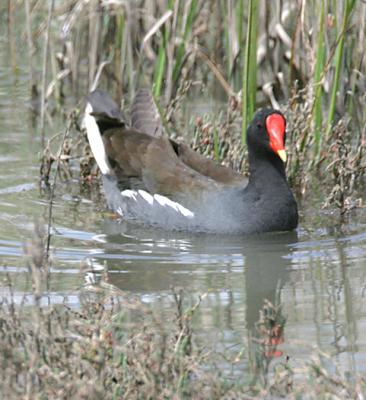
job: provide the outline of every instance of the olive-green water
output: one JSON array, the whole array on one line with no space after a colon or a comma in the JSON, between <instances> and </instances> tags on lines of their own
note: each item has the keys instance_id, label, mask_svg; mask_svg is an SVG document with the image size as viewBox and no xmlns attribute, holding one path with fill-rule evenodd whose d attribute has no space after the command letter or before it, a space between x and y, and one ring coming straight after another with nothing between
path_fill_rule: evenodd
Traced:
<instances>
[{"instance_id":1,"label":"olive-green water","mask_svg":"<svg viewBox=\"0 0 366 400\"><path fill-rule=\"evenodd\" d=\"M300 207L304 218L295 233L264 235L249 238L169 233L129 226L108 217L100 203L96 204L88 193L83 194L76 179L67 183L59 182L55 193L53 213L51 247L53 256L49 297L52 303L62 302L65 295L71 303L78 306L80 289L86 280L79 267L84 260L91 260L95 269L106 267L110 283L152 305L157 311L163 310L168 319L175 311L171 290L172 286L184 288L187 296L193 299L208 292L197 314L195 329L209 342L218 341L235 352L247 343L248 333L253 327L265 299L282 304L282 315L286 319L276 357L283 361L287 355L292 360L307 360L315 346L332 354L333 358L346 371L366 372L366 232L366 213L361 209L354 212L343 225L339 225L335 213L321 211L319 200ZM12 279L15 299L20 301L30 290L23 253L23 243L33 236L33 222L48 218L48 194L41 192L38 185L40 141L39 129L31 125L27 65L19 66L16 74L12 72L5 38L1 41L0 74L0 261L1 293L6 296L5 279L7 275ZM47 124L48 137L63 131L60 123Z\"/></svg>"}]
</instances>

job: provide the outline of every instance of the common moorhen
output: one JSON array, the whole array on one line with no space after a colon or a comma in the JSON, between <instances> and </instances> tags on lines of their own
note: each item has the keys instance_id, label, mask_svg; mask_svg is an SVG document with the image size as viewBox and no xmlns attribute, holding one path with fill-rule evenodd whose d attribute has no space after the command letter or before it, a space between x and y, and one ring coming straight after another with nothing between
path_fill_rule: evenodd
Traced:
<instances>
[{"instance_id":1,"label":"common moorhen","mask_svg":"<svg viewBox=\"0 0 366 400\"><path fill-rule=\"evenodd\" d=\"M165 134L159 115L150 94L147 90L139 90L131 107L131 124L127 123L118 106L107 94L100 90L95 90L88 96L84 119L88 138L94 156L102 174L103 184L108 206L125 219L170 230L183 230L199 232L248 234L272 231L286 231L296 228L298 221L297 205L286 179L285 170L286 153L284 149L286 121L281 112L271 109L262 109L257 112L247 130L247 142L249 158L249 180L231 169L219 165L194 151L186 145L169 139Z\"/></svg>"}]
</instances>

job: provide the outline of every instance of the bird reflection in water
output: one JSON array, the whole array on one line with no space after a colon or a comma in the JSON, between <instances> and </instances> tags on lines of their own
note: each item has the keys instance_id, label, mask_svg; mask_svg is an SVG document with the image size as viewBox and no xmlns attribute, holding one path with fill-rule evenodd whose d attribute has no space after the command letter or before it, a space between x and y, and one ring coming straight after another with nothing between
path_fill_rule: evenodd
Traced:
<instances>
[{"instance_id":1,"label":"bird reflection in water","mask_svg":"<svg viewBox=\"0 0 366 400\"><path fill-rule=\"evenodd\" d=\"M178 285L184 288L187 293L203 293L210 290L212 282L223 287L215 287L219 292L228 293L234 292L230 302L230 310L233 306L245 309L245 320L238 320L235 316L228 321L221 321L221 329L247 332L250 348L250 363L256 376L266 376L271 360L283 361L284 355L280 345L285 341L285 324L286 320L281 308L281 293L291 269L293 246L298 241L297 232L273 233L244 237L205 235L192 236L178 232L168 234L162 231L140 228L108 219L103 224L104 239L103 252L98 258L103 260L109 275L109 283L114 285L126 293L150 293L150 300L164 292L170 292L171 286ZM216 278L202 279L202 275L195 275L196 271L202 273L206 270L205 261L201 267L202 260L215 259L215 263L222 259L234 258L235 253L236 260L242 260L242 268L235 266L236 272L228 267L227 272L233 274L231 278L219 270L215 273L215 267L207 263L207 273ZM146 244L151 244L151 252L145 255ZM172 240L180 245L176 248L170 248ZM166 248L158 247L161 242L166 243ZM243 270L243 275L237 272L238 268ZM204 313L211 311L204 308Z\"/></svg>"},{"instance_id":2,"label":"bird reflection in water","mask_svg":"<svg viewBox=\"0 0 366 400\"><path fill-rule=\"evenodd\" d=\"M288 363L288 357L285 358L280 346L285 340L285 330L286 318L282 311L281 293L288 277L292 260L292 245L298 241L297 232L287 232L289 233L263 235L253 238L246 244L244 252L246 256L245 270L246 278L246 321L250 352L250 365L255 379L261 379L266 381L271 361L276 358L276 362Z\"/></svg>"}]
</instances>

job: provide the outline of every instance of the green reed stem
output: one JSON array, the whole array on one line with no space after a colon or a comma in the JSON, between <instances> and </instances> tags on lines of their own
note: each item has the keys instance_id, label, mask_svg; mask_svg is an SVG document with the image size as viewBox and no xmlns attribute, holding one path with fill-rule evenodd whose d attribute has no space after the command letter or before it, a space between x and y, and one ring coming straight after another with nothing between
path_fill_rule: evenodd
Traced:
<instances>
[{"instance_id":1,"label":"green reed stem","mask_svg":"<svg viewBox=\"0 0 366 400\"><path fill-rule=\"evenodd\" d=\"M219 140L218 134L218 130L216 126L215 125L214 131L214 135L213 137L214 141L213 146L214 144L214 159L217 161L219 161L220 157Z\"/></svg>"},{"instance_id":2,"label":"green reed stem","mask_svg":"<svg viewBox=\"0 0 366 400\"><path fill-rule=\"evenodd\" d=\"M343 54L344 50L345 34L347 30L350 16L355 4L355 0L345 0L344 5L343 17L342 24L342 28L337 45L335 56L335 75L334 77L328 116L326 132L326 137L329 137L333 122L336 105L338 89L339 87L340 74L343 62Z\"/></svg>"},{"instance_id":3,"label":"green reed stem","mask_svg":"<svg viewBox=\"0 0 366 400\"><path fill-rule=\"evenodd\" d=\"M231 48L232 44L231 41L230 26L232 23L232 12L230 8L230 4L229 1L227 7L223 6L217 7L216 15L218 15L217 20L217 25L215 28L222 31L222 39L221 39L224 51L227 56L227 60L226 65L227 75L228 79L231 78L231 74L233 65L233 60Z\"/></svg>"},{"instance_id":4,"label":"green reed stem","mask_svg":"<svg viewBox=\"0 0 366 400\"><path fill-rule=\"evenodd\" d=\"M321 6L317 43L316 57L316 61L314 73L315 95L313 113L313 119L315 124L314 143L314 154L317 159L320 151L321 138L322 120L322 96L323 92L322 83L322 76L324 72L325 50L324 24L325 10L325 1L321 0Z\"/></svg>"},{"instance_id":5,"label":"green reed stem","mask_svg":"<svg viewBox=\"0 0 366 400\"><path fill-rule=\"evenodd\" d=\"M244 145L246 141L246 130L248 122L252 117L253 115L256 103L256 87L257 83L256 76L257 65L256 61L257 47L257 20L258 0L250 0L249 3L247 33L245 48L244 63L242 86L242 144Z\"/></svg>"},{"instance_id":6,"label":"green reed stem","mask_svg":"<svg viewBox=\"0 0 366 400\"><path fill-rule=\"evenodd\" d=\"M237 33L239 42L241 43L243 35L244 25L244 1L239 1L236 5L237 25Z\"/></svg>"},{"instance_id":7,"label":"green reed stem","mask_svg":"<svg viewBox=\"0 0 366 400\"><path fill-rule=\"evenodd\" d=\"M183 61L185 54L185 46L188 39L189 34L193 33L193 23L197 12L198 0L191 0L188 10L188 13L185 19L185 24L183 28L183 40L179 46L176 53L175 59L175 63L173 71L173 82L176 82L180 73Z\"/></svg>"},{"instance_id":8,"label":"green reed stem","mask_svg":"<svg viewBox=\"0 0 366 400\"><path fill-rule=\"evenodd\" d=\"M115 51L114 60L115 70L118 74L117 75L117 85L116 92L117 98L122 98L122 89L124 78L124 71L125 61L122 56L124 39L125 21L123 13L115 16L116 31L115 34L115 47L114 45Z\"/></svg>"},{"instance_id":9,"label":"green reed stem","mask_svg":"<svg viewBox=\"0 0 366 400\"><path fill-rule=\"evenodd\" d=\"M170 31L165 24L162 27L162 42L159 48L158 54L158 58L156 66L154 73L153 84L153 94L154 98L160 97L164 78L165 74L165 69L167 60L168 44L170 33ZM168 10L173 10L174 6L173 0L168 0Z\"/></svg>"},{"instance_id":10,"label":"green reed stem","mask_svg":"<svg viewBox=\"0 0 366 400\"><path fill-rule=\"evenodd\" d=\"M165 27L162 28L163 32L162 38L163 42L162 45L159 47L158 58L155 71L154 73L153 84L153 96L156 98L160 97L164 75L166 62L166 44L168 39L167 36L168 35L167 31Z\"/></svg>"},{"instance_id":11,"label":"green reed stem","mask_svg":"<svg viewBox=\"0 0 366 400\"><path fill-rule=\"evenodd\" d=\"M349 93L350 95L346 97L347 103L347 111L348 115L352 115L354 111L354 98L353 94L356 92L357 73L354 67L352 66L357 65L355 58L351 56L357 52L355 44L356 40L353 36L350 40L350 43L347 47L345 56L346 62L346 66L347 74L349 78Z\"/></svg>"}]
</instances>

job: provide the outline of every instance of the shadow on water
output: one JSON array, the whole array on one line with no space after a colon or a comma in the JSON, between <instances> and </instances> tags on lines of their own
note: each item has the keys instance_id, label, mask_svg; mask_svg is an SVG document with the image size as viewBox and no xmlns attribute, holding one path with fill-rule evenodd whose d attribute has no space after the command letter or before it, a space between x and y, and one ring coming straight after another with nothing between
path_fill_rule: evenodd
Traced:
<instances>
[{"instance_id":1,"label":"shadow on water","mask_svg":"<svg viewBox=\"0 0 366 400\"><path fill-rule=\"evenodd\" d=\"M105 220L102 229L105 234L102 238L104 242L104 251L109 254L105 260L112 282L121 289L131 291L155 291L166 290L175 283L188 288L195 274L204 265L216 265L220 268L241 268L243 272L242 282L246 281L246 290L248 298L253 298L252 303L260 306L261 300L254 299L266 298L272 301L277 287L280 283L285 281L291 261L292 246L298 241L297 232L292 232L260 235L249 237L210 235L195 235L177 232L170 233L151 229L146 229L109 220ZM127 280L123 273L116 279L114 272L122 265L122 272L134 273L143 268L146 272L153 273L146 288L144 280L139 279ZM139 252L142 259L140 264L136 258L132 264L133 254L127 250L135 248L136 240L146 249ZM172 279L172 275L187 273L187 279L181 280ZM155 265L155 258L162 267L161 272ZM147 263L143 258L144 252L149 260ZM172 249L175 249L175 257L171 257ZM102 255L99 260L104 260Z\"/></svg>"},{"instance_id":2,"label":"shadow on water","mask_svg":"<svg viewBox=\"0 0 366 400\"><path fill-rule=\"evenodd\" d=\"M110 283L125 291L140 293L148 293L153 297L167 291L173 286L183 287L188 293L215 291L223 296L223 304L227 299L226 294L230 293L232 302L245 304L244 319L236 322L242 325L241 329L255 333L255 324L258 320L265 300L273 304L278 304L281 289L285 284L291 269L293 248L298 241L297 231L284 233L264 234L248 237L209 235L190 235L183 233L169 233L156 230L142 228L105 219L102 230L106 233L103 237L106 254L98 256L98 261L104 262L108 270ZM132 254L137 238L141 245L146 247L146 260L141 252ZM175 256L171 257L173 247Z\"/></svg>"}]
</instances>

